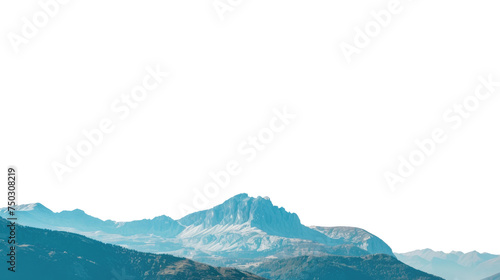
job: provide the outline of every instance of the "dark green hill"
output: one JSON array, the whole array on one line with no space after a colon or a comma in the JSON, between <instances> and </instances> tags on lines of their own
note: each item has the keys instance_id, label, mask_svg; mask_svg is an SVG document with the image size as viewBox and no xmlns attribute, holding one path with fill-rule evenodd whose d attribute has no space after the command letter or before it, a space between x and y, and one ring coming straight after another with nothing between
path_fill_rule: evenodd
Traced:
<instances>
[{"instance_id":1,"label":"dark green hill","mask_svg":"<svg viewBox=\"0 0 500 280\"><path fill-rule=\"evenodd\" d=\"M441 278L419 271L402 263L393 257L381 254L358 257L329 256L317 257L308 256L279 260L268 261L259 265L251 267L247 270L264 277L274 280L443 280Z\"/></svg>"}]
</instances>

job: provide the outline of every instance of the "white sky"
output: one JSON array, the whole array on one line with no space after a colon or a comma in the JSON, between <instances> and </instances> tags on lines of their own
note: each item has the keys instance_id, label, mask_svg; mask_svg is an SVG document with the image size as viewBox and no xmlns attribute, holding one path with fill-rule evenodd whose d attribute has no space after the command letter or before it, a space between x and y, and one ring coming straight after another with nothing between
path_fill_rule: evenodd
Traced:
<instances>
[{"instance_id":1,"label":"white sky","mask_svg":"<svg viewBox=\"0 0 500 280\"><path fill-rule=\"evenodd\" d=\"M55 211L78 208L102 219L131 220L164 215L180 218L179 203L191 203L194 188L202 189L210 180L208 172L222 170L230 159L244 159L237 152L238 145L267 126L273 115L272 109L286 107L297 116L254 160L243 165L241 174L232 178L230 185L208 203L213 207L239 192L271 197L274 204L296 213L306 225L338 226L344 225L361 227L379 236L397 252L428 248L439 250L485 251L500 254L498 212L500 152L499 116L500 93L484 101L459 130L449 131L449 139L395 192L391 192L384 179L384 172L396 170L399 155L407 156L415 147L414 139L428 137L435 127L447 127L441 116L450 107L475 91L479 76L491 73L500 80L499 1L402 1L403 10L348 64L339 47L342 41L352 44L356 26L363 28L372 18L369 12L384 9L389 1L267 1L245 0L221 21L212 6L212 1L69 1L16 55L8 39L9 32L20 33L25 18L41 10L36 1L0 1L0 121L1 125L0 166L16 165L19 169L19 203L40 202ZM71 174L66 174L60 183L50 165L54 161L64 162L66 145L73 147L83 139L82 130L95 128L105 116L114 119L116 127ZM140 83L147 73L144 67L158 64L172 74L122 122L110 108L112 101ZM6 189L0 192L0 201L6 201Z\"/></svg>"}]
</instances>

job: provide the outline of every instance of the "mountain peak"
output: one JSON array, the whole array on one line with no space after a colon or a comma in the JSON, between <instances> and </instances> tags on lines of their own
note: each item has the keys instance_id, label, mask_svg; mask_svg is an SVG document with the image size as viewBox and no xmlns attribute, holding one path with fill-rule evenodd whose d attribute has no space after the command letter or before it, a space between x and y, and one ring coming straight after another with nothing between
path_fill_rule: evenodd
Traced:
<instances>
[{"instance_id":1,"label":"mountain peak","mask_svg":"<svg viewBox=\"0 0 500 280\"><path fill-rule=\"evenodd\" d=\"M83 210L79 209L75 209L73 210L64 210L60 212L63 213L71 213L77 215L87 215Z\"/></svg>"},{"instance_id":2,"label":"mountain peak","mask_svg":"<svg viewBox=\"0 0 500 280\"><path fill-rule=\"evenodd\" d=\"M217 226L236 225L245 225L259 229L268 234L278 236L290 238L301 238L311 240L323 240L328 239L326 236L301 224L300 220L297 214L288 212L282 207L275 206L268 197L260 197L254 198L244 193L235 196L227 200L221 204L210 209L198 212L185 216L179 220L180 224L187 226L200 226L204 228L208 228Z\"/></svg>"},{"instance_id":3,"label":"mountain peak","mask_svg":"<svg viewBox=\"0 0 500 280\"><path fill-rule=\"evenodd\" d=\"M16 211L23 211L27 212L29 211L46 212L53 213L53 212L42 204L40 203L32 203L30 204L24 204L18 205L15 207Z\"/></svg>"},{"instance_id":4,"label":"mountain peak","mask_svg":"<svg viewBox=\"0 0 500 280\"><path fill-rule=\"evenodd\" d=\"M238 194L227 200L238 199L245 199L249 197L250 196L246 193L240 193L242 194Z\"/></svg>"},{"instance_id":5,"label":"mountain peak","mask_svg":"<svg viewBox=\"0 0 500 280\"><path fill-rule=\"evenodd\" d=\"M257 207L254 206L256 199L243 192L228 199L221 204L210 209L190 214L180 219L181 224L198 226L199 225L203 225L207 227L218 225L235 224L243 224L253 220L253 213Z\"/></svg>"}]
</instances>

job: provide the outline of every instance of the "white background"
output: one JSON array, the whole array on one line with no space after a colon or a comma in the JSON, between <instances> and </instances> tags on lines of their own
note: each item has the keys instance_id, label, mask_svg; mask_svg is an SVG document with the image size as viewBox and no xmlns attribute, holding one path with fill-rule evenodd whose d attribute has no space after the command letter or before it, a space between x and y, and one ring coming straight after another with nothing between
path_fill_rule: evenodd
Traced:
<instances>
[{"instance_id":1,"label":"white background","mask_svg":"<svg viewBox=\"0 0 500 280\"><path fill-rule=\"evenodd\" d=\"M296 213L306 225L361 227L379 236L397 252L419 249L478 251L500 254L499 196L500 138L500 95L492 95L457 131L449 131L449 139L393 193L385 182L384 172L397 170L398 156L407 156L415 147L414 140L428 137L435 127L446 127L441 115L455 103L474 92L479 76L491 74L500 81L499 1L401 1L403 10L348 64L339 46L341 42L353 43L356 27L363 28L372 18L370 12L385 9L389 1L271 1L245 0L221 21L210 1L89 1L74 0L63 6L44 28L16 53L8 38L11 32L20 34L24 17L31 18L40 8L36 1L0 1L0 124L0 166L16 165L19 169L19 203L40 202L55 211L79 208L101 219L128 220L148 218L163 214L180 218L179 203L191 203L195 188L200 189L210 180L208 172L221 170L228 161L238 157L237 145L266 126L272 116L272 109L285 106L296 115L296 119L265 148L208 206L214 206L239 193L271 197L274 204ZM50 165L55 161L64 162L67 145L74 147L83 137L82 130L95 128L104 117L116 119L116 129L60 183ZM109 109L112 101L142 81L147 66L158 64L172 75L123 122ZM6 201L6 189L0 192L0 201Z\"/></svg>"}]
</instances>

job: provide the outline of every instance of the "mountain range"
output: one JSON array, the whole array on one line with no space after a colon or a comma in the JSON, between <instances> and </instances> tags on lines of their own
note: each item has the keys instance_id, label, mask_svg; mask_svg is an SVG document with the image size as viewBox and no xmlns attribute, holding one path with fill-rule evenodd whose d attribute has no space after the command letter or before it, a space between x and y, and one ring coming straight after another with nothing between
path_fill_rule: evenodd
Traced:
<instances>
[{"instance_id":1,"label":"mountain range","mask_svg":"<svg viewBox=\"0 0 500 280\"><path fill-rule=\"evenodd\" d=\"M404 263L422 271L442 277L446 279L457 280L479 280L490 276L500 272L500 256L486 253L480 253L475 251L467 253L454 251L449 253L437 252L430 249L424 249L401 254L396 254L397 258ZM497 279L500 275L496 275Z\"/></svg>"},{"instance_id":2,"label":"mountain range","mask_svg":"<svg viewBox=\"0 0 500 280\"><path fill-rule=\"evenodd\" d=\"M265 280L265 279L250 273L230 268L214 267L187 259L164 254L160 255L129 250L122 247L103 243L72 233L48 230L22 226L17 226L16 251L17 260L15 273L4 268L0 269L0 279L25 280L57 280L61 279L82 280L132 280L136 279L153 280L219 279L234 280ZM9 234L8 221L0 217L0 256L6 256L9 248L6 238Z\"/></svg>"},{"instance_id":3,"label":"mountain range","mask_svg":"<svg viewBox=\"0 0 500 280\"><path fill-rule=\"evenodd\" d=\"M163 256L170 255L208 264L213 266L230 267L246 270L271 279L312 279L440 279L431 274L454 280L482 279L500 272L498 256L487 254L453 252L449 254L427 250L416 251L403 254L394 254L391 248L383 240L361 228L348 227L306 226L302 224L297 214L288 212L284 208L275 206L268 197L251 197L246 194L239 194L210 209L190 214L180 219L176 220L164 215L149 219L127 222L106 221L93 217L78 209L70 211L54 212L39 203L16 206L16 214L20 224L41 229L74 233L109 244L118 245L122 248ZM0 211L0 217L7 217L9 212L3 207ZM334 273L337 278L324 278ZM355 274L357 278L348 278ZM321 271L330 272L322 275Z\"/></svg>"},{"instance_id":4,"label":"mountain range","mask_svg":"<svg viewBox=\"0 0 500 280\"><path fill-rule=\"evenodd\" d=\"M96 240L144 252L157 253L166 253L182 257L186 257L213 265L226 266L240 265L270 258L287 258L307 255L318 256L334 255L355 256L364 256L372 254L383 254L394 256L390 247L378 237L362 229L347 227L308 227L302 224L298 216L272 204L269 198L258 197L254 198L244 194L240 194L211 209L190 214L178 220L174 220L166 216L160 216L155 218L129 222L104 221L86 214L83 210L64 211L56 213L38 203L18 206L16 213L21 224L33 227L77 233ZM7 217L6 208L0 210L0 217Z\"/></svg>"},{"instance_id":5,"label":"mountain range","mask_svg":"<svg viewBox=\"0 0 500 280\"><path fill-rule=\"evenodd\" d=\"M134 280L138 279L151 280L209 280L213 279L228 280L333 280L385 280L389 279L410 280L442 280L442 279L414 269L398 261L394 257L386 255L373 255L362 257L325 256L321 257L307 256L277 260L271 260L246 266L242 269L214 267L184 258L180 258L165 254L144 253L114 245L102 243L77 234L17 225L16 258L17 256L16 272L11 272L6 269L0 270L0 279L25 280L57 280L61 279L84 280ZM9 250L6 238L9 234L8 221L0 217L0 255L5 256ZM250 270L253 274L243 270ZM255 274L260 274L264 279Z\"/></svg>"}]
</instances>

